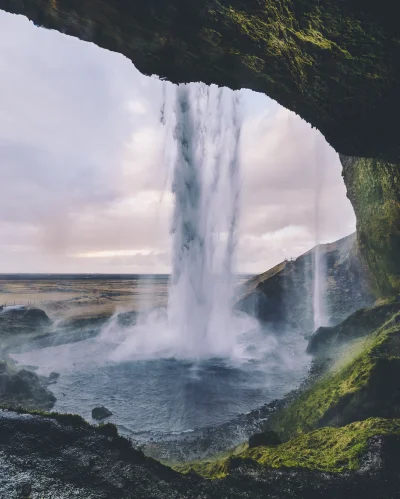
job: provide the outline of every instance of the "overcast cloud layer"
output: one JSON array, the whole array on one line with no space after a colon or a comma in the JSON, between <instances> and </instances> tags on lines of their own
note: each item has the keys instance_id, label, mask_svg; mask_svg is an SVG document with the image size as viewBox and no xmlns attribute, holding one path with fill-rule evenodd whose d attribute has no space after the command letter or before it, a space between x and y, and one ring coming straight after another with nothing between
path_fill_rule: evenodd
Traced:
<instances>
[{"instance_id":1,"label":"overcast cloud layer","mask_svg":"<svg viewBox=\"0 0 400 499\"><path fill-rule=\"evenodd\" d=\"M122 56L58 33L36 28L24 18L0 12L0 255L0 272L68 272L135 273L170 272L170 219L173 199L169 191L168 159L165 155L165 129L160 122L162 83L157 79L143 76ZM265 96L243 90L245 120L242 133L241 156L243 184L241 221L237 267L240 272L262 272L285 258L299 255L318 242L333 241L355 230L354 213L346 197L338 156L319 133L298 117Z\"/></svg>"}]
</instances>

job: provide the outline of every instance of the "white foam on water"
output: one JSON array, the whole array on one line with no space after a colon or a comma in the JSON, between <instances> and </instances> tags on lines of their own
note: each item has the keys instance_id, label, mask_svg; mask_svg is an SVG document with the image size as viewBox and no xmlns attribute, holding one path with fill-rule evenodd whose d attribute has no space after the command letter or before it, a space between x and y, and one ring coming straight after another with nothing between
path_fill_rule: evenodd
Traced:
<instances>
[{"instance_id":1,"label":"white foam on water","mask_svg":"<svg viewBox=\"0 0 400 499\"><path fill-rule=\"evenodd\" d=\"M131 328L121 331L115 318L107 326L100 337L102 341L115 341L118 336L118 344L112 354L112 360L155 357L201 358L215 356L238 358L250 356L245 337L253 335L258 326L257 321L245 315L233 312L234 274L235 253L240 201L240 149L241 119L240 92L203 84L183 84L176 87L174 103L164 101L161 111L161 122L166 125L166 133L172 134L176 145L172 184L175 206L171 228L172 240L172 271L167 310L150 313ZM171 155L167 139L165 150ZM164 91L165 101L168 94Z\"/></svg>"}]
</instances>

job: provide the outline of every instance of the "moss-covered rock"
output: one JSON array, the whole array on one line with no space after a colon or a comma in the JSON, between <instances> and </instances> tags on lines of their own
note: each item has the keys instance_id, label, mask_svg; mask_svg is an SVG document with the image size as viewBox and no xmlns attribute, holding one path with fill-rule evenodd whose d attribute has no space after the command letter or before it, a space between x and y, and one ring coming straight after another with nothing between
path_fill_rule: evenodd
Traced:
<instances>
[{"instance_id":1,"label":"moss-covered rock","mask_svg":"<svg viewBox=\"0 0 400 499\"><path fill-rule=\"evenodd\" d=\"M334 325L341 322L350 314L363 307L372 305L375 300L369 284L369 276L367 268L360 257L355 233L332 243L319 245L301 256L294 261L284 261L268 271L253 278L246 283L243 295L237 304L238 308L254 315L259 319L276 325L285 324L298 329L302 332L314 332L314 308L313 295L315 260L317 254L320 261L321 277L321 287L326 317L330 324Z\"/></svg>"},{"instance_id":2,"label":"moss-covered rock","mask_svg":"<svg viewBox=\"0 0 400 499\"><path fill-rule=\"evenodd\" d=\"M240 464L240 460L252 460L267 467L278 468L302 468L327 472L342 472L346 470L357 470L360 466L360 460L367 450L368 442L371 437L392 435L396 436L400 435L400 419L393 419L370 418L339 428L327 427L298 436L287 442L274 447L268 446L261 446L254 448L249 448L238 454L214 461L189 463L183 466L176 466L181 472L186 473L193 471L207 478L215 479L226 477L229 473L233 461L236 468Z\"/></svg>"},{"instance_id":3,"label":"moss-covered rock","mask_svg":"<svg viewBox=\"0 0 400 499\"><path fill-rule=\"evenodd\" d=\"M400 295L400 165L396 163L389 163L373 159L341 157L344 180L347 187L347 194L354 208L357 219L357 229L358 243L362 254L369 268L377 295L382 296Z\"/></svg>"},{"instance_id":4,"label":"moss-covered rock","mask_svg":"<svg viewBox=\"0 0 400 499\"><path fill-rule=\"evenodd\" d=\"M25 15L36 24L81 38L113 51L119 52L130 58L142 73L159 75L174 82L203 81L233 88L248 88L265 93L298 114L320 130L337 150L344 154L398 160L400 152L396 123L400 112L400 99L398 90L400 69L400 48L396 4L388 0L381 2L354 0L277 0L273 1L247 0L198 0L191 2L179 0L118 0L32 0L28 1L0 0L0 8L10 12Z\"/></svg>"},{"instance_id":5,"label":"moss-covered rock","mask_svg":"<svg viewBox=\"0 0 400 499\"><path fill-rule=\"evenodd\" d=\"M316 499L322 497L329 499L361 497L367 499L382 497L393 499L398 497L398 457L400 453L399 421L371 420L339 429L325 429L298 437L291 442L272 448L258 447L250 450L245 446L236 449L228 456L222 456L213 461L189 464L179 473L145 456L139 451L134 449L128 440L118 435L113 425L92 426L77 416L65 415L0 411L1 482L3 497L20 498L21 484L29 483L32 497L56 497L60 499L78 498L115 499L137 498L186 499L197 497L205 499L263 499L267 498ZM194 473L194 469L210 478L222 478L219 480L207 480Z\"/></svg>"},{"instance_id":6,"label":"moss-covered rock","mask_svg":"<svg viewBox=\"0 0 400 499\"><path fill-rule=\"evenodd\" d=\"M400 324L395 313L389 319L382 313L383 324L367 337L346 344L341 355L325 374L285 407L272 415L266 425L275 431L285 440L323 426L340 426L371 417L400 418ZM376 308L378 314L380 307Z\"/></svg>"},{"instance_id":7,"label":"moss-covered rock","mask_svg":"<svg viewBox=\"0 0 400 499\"><path fill-rule=\"evenodd\" d=\"M328 356L332 355L334 349L352 340L367 336L400 310L400 301L393 301L393 302L380 305L375 307L359 309L348 317L342 322L336 326L332 327L320 327L313 335L310 339L307 348L308 353Z\"/></svg>"}]
</instances>

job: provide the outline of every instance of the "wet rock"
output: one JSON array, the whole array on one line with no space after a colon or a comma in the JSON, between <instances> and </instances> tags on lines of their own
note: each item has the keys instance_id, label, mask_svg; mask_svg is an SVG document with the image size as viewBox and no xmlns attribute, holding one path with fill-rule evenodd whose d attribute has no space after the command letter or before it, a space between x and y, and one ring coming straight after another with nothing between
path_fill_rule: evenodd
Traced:
<instances>
[{"instance_id":1,"label":"wet rock","mask_svg":"<svg viewBox=\"0 0 400 499\"><path fill-rule=\"evenodd\" d=\"M100 406L93 409L92 410L92 418L97 420L101 420L111 416L112 414L112 412L107 409L107 408L103 406Z\"/></svg>"},{"instance_id":2,"label":"wet rock","mask_svg":"<svg viewBox=\"0 0 400 499\"><path fill-rule=\"evenodd\" d=\"M321 327L317 329L310 339L307 348L307 352L311 354L325 355L329 355L333 349L339 347L347 342L361 337L365 337L382 324L400 309L400 304L395 302L369 308L365 308L358 310L345 319L343 322L333 327ZM399 314L394 317L395 323Z\"/></svg>"},{"instance_id":3,"label":"wet rock","mask_svg":"<svg viewBox=\"0 0 400 499\"><path fill-rule=\"evenodd\" d=\"M54 381L58 380L58 379L60 376L60 374L56 372L51 372L48 377L50 381Z\"/></svg>"},{"instance_id":4,"label":"wet rock","mask_svg":"<svg viewBox=\"0 0 400 499\"><path fill-rule=\"evenodd\" d=\"M267 431L265 432L259 433L252 435L249 439L249 448L252 448L262 446L274 446L278 445L282 443L279 437L276 432L272 431Z\"/></svg>"},{"instance_id":5,"label":"wet rock","mask_svg":"<svg viewBox=\"0 0 400 499\"><path fill-rule=\"evenodd\" d=\"M42 310L37 308L31 308L27 310L26 311L23 316L25 320L30 321L38 325L39 324L48 324L51 322L49 318L46 313Z\"/></svg>"},{"instance_id":6,"label":"wet rock","mask_svg":"<svg viewBox=\"0 0 400 499\"><path fill-rule=\"evenodd\" d=\"M310 338L307 347L307 353L314 354L320 351L325 348L331 343L334 329L335 328L320 326Z\"/></svg>"},{"instance_id":7,"label":"wet rock","mask_svg":"<svg viewBox=\"0 0 400 499\"><path fill-rule=\"evenodd\" d=\"M45 312L43 310L36 308L16 307L5 307L0 315L0 336L9 336L19 334L28 334L32 333L45 332L52 322Z\"/></svg>"},{"instance_id":8,"label":"wet rock","mask_svg":"<svg viewBox=\"0 0 400 499\"><path fill-rule=\"evenodd\" d=\"M323 286L325 290L325 304L328 324L332 326L341 322L350 314L362 307L371 306L376 299L371 293L368 278L364 270L363 262L360 257L356 235L352 234L335 242L321 245L303 254L295 260L285 260L271 269L247 281L243 287L242 296L236 304L236 308L254 316L278 330L285 330L288 326L306 335L314 331L314 308L312 294L309 293L309 287L314 278L314 255L317 248L320 254L321 266L325 270Z\"/></svg>"},{"instance_id":9,"label":"wet rock","mask_svg":"<svg viewBox=\"0 0 400 499\"><path fill-rule=\"evenodd\" d=\"M52 408L56 400L54 394L47 389L39 376L35 373L25 369L17 369L3 360L0 363L0 405L12 407L23 407L27 409L35 409L48 410Z\"/></svg>"},{"instance_id":10,"label":"wet rock","mask_svg":"<svg viewBox=\"0 0 400 499\"><path fill-rule=\"evenodd\" d=\"M28 498L30 495L32 491L32 486L30 482L28 481L21 481L23 482L18 483L16 487L19 497L24 498Z\"/></svg>"},{"instance_id":11,"label":"wet rock","mask_svg":"<svg viewBox=\"0 0 400 499\"><path fill-rule=\"evenodd\" d=\"M16 483L31 482L34 487L34 497L45 498L69 499L73 497L79 499L121 499L136 498L179 499L199 498L206 499L284 499L355 499L398 498L399 482L398 465L400 453L400 436L379 437L365 450L361 459L362 469L343 473L332 473L303 469L276 469L263 466L249 459L232 458L229 464L229 477L219 480L206 480L193 473L182 475L144 455L132 447L129 441L117 435L104 435L101 428L90 425L81 418L62 415L55 417L27 416L0 410L0 445L3 462L8 464L2 468L0 497L6 499L17 499L22 496L16 495Z\"/></svg>"}]
</instances>

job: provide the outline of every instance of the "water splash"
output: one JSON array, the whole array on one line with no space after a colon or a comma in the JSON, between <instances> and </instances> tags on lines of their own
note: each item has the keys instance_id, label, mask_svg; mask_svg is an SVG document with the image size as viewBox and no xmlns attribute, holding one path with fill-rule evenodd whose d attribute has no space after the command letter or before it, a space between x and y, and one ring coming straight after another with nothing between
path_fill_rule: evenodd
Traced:
<instances>
[{"instance_id":1,"label":"water splash","mask_svg":"<svg viewBox=\"0 0 400 499\"><path fill-rule=\"evenodd\" d=\"M241 335L254 329L256 325L254 319L233 312L234 276L233 272L239 207L240 179L240 162L239 158L241 126L240 93L204 84L183 84L176 87L173 107L164 88L160 121L166 128L167 133L172 129L176 147L172 184L175 206L171 231L173 243L172 252L172 272L167 310L156 310L139 320L127 338L115 349L114 358L119 359L135 356L150 357L207 357L211 356L232 357L243 356L246 346ZM112 335L114 326L112 322L107 329L107 336Z\"/></svg>"}]
</instances>

